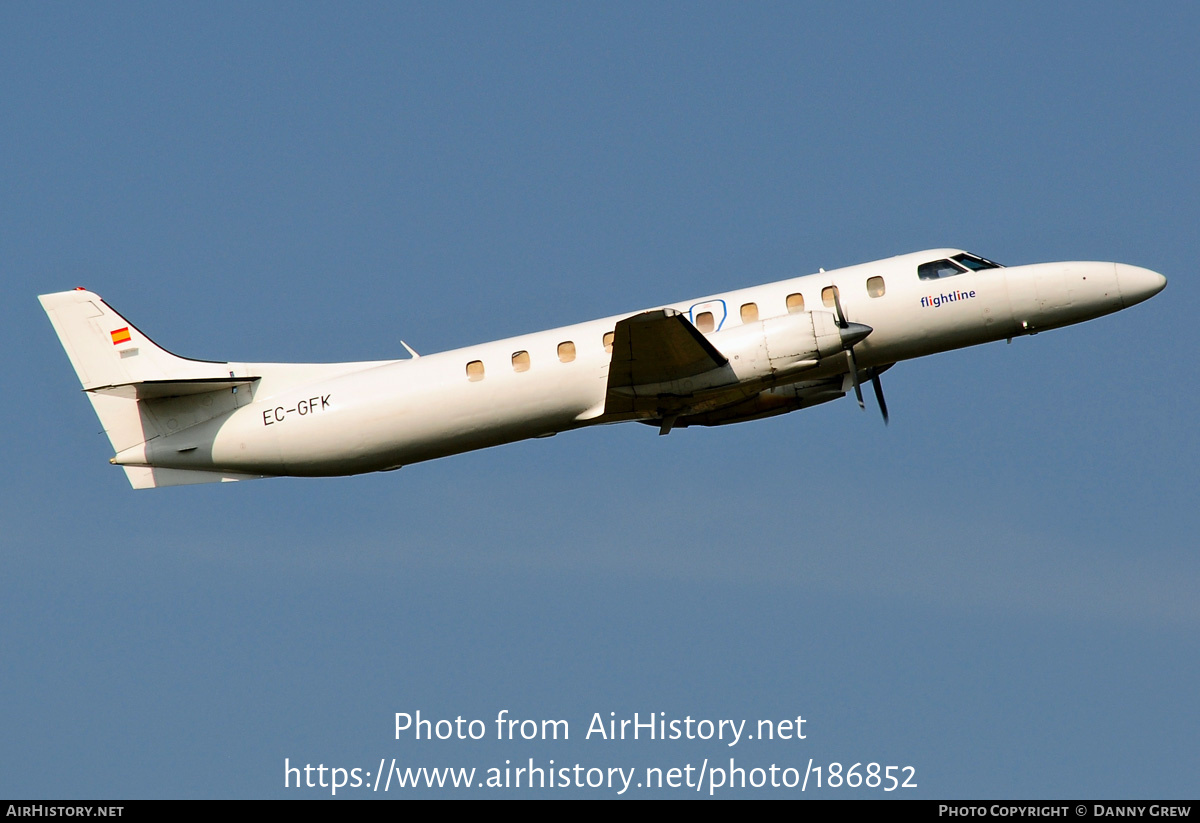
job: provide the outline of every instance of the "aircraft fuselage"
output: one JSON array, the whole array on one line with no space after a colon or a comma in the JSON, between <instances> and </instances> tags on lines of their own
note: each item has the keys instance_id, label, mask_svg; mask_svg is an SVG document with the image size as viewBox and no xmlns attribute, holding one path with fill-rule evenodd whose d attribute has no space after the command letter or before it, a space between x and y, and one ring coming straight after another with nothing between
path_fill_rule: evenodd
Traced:
<instances>
[{"instance_id":1,"label":"aircraft fuselage","mask_svg":"<svg viewBox=\"0 0 1200 823\"><path fill-rule=\"evenodd\" d=\"M1074 262L1002 267L956 250L944 249L911 254L658 307L645 314L619 315L404 360L328 365L218 364L215 373L249 381L236 388L140 400L143 443L114 443L119 465L251 475L329 476L377 471L584 426L626 420L714 425L782 413L840 397L851 389L848 347L852 344L859 377L869 377L900 361L1082 322L1146 300L1166 284L1161 274L1120 263ZM674 373L685 354L674 352L664 334L678 332L654 311L681 314L704 338L684 344L712 349L715 360ZM651 343L640 342L635 328L623 326L613 348L618 323L644 315ZM643 377L614 382L615 368ZM862 324L866 337L852 341L851 325ZM219 413L203 408L214 399L229 406ZM110 386L88 391L118 393Z\"/></svg>"}]
</instances>

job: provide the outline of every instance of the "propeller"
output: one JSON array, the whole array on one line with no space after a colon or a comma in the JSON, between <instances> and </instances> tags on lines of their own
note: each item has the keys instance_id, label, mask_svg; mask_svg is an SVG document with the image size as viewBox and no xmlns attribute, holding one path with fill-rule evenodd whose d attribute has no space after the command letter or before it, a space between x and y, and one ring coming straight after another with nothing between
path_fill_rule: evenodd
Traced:
<instances>
[{"instance_id":1,"label":"propeller","mask_svg":"<svg viewBox=\"0 0 1200 823\"><path fill-rule=\"evenodd\" d=\"M871 377L872 384L877 401L880 408L885 426L889 421L889 416L887 406L884 397L881 383L878 372L872 368Z\"/></svg>"},{"instance_id":2,"label":"propeller","mask_svg":"<svg viewBox=\"0 0 1200 823\"><path fill-rule=\"evenodd\" d=\"M844 347L848 357L851 378L859 408L866 409L858 374L858 369L853 347L874 330L868 325L848 322L841 304L839 290L834 286L833 295L837 322L840 329ZM872 367L870 374L873 389L885 423L889 423L889 416L878 372Z\"/></svg>"}]
</instances>

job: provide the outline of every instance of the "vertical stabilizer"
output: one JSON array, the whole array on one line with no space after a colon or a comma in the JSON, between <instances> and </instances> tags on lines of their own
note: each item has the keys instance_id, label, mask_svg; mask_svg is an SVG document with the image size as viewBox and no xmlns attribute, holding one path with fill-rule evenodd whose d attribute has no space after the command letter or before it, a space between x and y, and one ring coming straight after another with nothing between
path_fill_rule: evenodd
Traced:
<instances>
[{"instance_id":1,"label":"vertical stabilizer","mask_svg":"<svg viewBox=\"0 0 1200 823\"><path fill-rule=\"evenodd\" d=\"M157 345L91 291L77 290L40 296L40 301L56 331L86 391L147 381L199 379L230 376L225 363L193 360L176 356Z\"/></svg>"},{"instance_id":2,"label":"vertical stabilizer","mask_svg":"<svg viewBox=\"0 0 1200 823\"><path fill-rule=\"evenodd\" d=\"M161 348L92 292L79 290L39 296L40 300L116 453L120 453L163 435L231 410L250 398L247 392L239 397L235 386L252 381L234 378L234 371L244 371L244 366L181 358ZM146 467L125 467L133 488L242 479L236 475L205 472L184 472Z\"/></svg>"}]
</instances>

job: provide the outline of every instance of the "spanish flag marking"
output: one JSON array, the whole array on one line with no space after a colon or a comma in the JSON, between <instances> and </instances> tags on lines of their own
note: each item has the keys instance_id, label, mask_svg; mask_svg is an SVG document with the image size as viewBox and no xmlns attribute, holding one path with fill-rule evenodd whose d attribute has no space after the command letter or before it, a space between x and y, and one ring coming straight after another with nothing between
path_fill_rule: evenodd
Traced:
<instances>
[{"instance_id":1,"label":"spanish flag marking","mask_svg":"<svg viewBox=\"0 0 1200 823\"><path fill-rule=\"evenodd\" d=\"M112 344L117 345L131 341L131 337L128 326L123 328L111 331Z\"/></svg>"}]
</instances>

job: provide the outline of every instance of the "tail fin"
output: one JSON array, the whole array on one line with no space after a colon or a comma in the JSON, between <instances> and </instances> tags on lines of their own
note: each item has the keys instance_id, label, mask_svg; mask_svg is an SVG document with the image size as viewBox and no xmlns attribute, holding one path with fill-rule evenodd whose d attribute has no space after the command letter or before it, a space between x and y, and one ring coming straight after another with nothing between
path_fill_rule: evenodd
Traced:
<instances>
[{"instance_id":1,"label":"tail fin","mask_svg":"<svg viewBox=\"0 0 1200 823\"><path fill-rule=\"evenodd\" d=\"M42 304L117 454L154 438L213 418L249 401L250 391L237 396L238 387L249 385L259 378L244 374L244 366L220 362L201 361L178 357L157 345L91 291L77 290L39 296ZM126 471L133 488L216 481L241 478L216 472L183 471L126 466Z\"/></svg>"},{"instance_id":2,"label":"tail fin","mask_svg":"<svg viewBox=\"0 0 1200 823\"><path fill-rule=\"evenodd\" d=\"M49 317L85 390L91 391L149 381L192 379L228 375L225 363L193 360L176 356L158 346L96 295L83 289L40 296L39 300Z\"/></svg>"}]
</instances>

